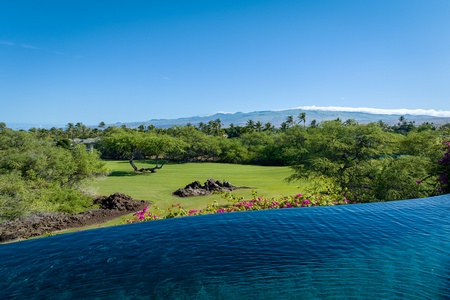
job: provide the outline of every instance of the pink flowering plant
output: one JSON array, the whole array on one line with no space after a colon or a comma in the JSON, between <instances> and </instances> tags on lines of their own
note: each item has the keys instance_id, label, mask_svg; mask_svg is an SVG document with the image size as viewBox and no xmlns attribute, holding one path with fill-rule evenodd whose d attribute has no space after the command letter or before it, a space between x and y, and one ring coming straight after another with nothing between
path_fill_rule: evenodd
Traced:
<instances>
[{"instance_id":1,"label":"pink flowering plant","mask_svg":"<svg viewBox=\"0 0 450 300\"><path fill-rule=\"evenodd\" d=\"M442 157L438 160L438 166L437 168L439 176L439 184L438 191L441 193L450 193L450 182L449 184L450 178L450 141L444 141L443 143L444 153Z\"/></svg>"},{"instance_id":2,"label":"pink flowering plant","mask_svg":"<svg viewBox=\"0 0 450 300\"><path fill-rule=\"evenodd\" d=\"M337 199L332 200L331 196L319 194L317 197L312 194L298 194L291 196L285 196L277 198L272 198L258 197L257 193L253 191L253 196L251 200L246 200L242 197L237 196L228 192L220 196L228 201L228 205L220 206L216 200L211 204L200 210L196 209L186 210L180 203L172 204L165 210L161 210L156 206L152 206L152 213L147 207L134 213L132 219L128 219L123 223L133 223L180 217L189 216L194 216L208 214L218 214L254 210L278 209L295 208L331 205L338 205L356 203L356 201L351 201L341 194Z\"/></svg>"},{"instance_id":3,"label":"pink flowering plant","mask_svg":"<svg viewBox=\"0 0 450 300\"><path fill-rule=\"evenodd\" d=\"M123 222L126 223L132 223L148 221L160 219L162 219L163 218L157 215L153 212L151 212L148 210L148 206L145 206L142 210L135 212L132 219L128 219Z\"/></svg>"}]
</instances>

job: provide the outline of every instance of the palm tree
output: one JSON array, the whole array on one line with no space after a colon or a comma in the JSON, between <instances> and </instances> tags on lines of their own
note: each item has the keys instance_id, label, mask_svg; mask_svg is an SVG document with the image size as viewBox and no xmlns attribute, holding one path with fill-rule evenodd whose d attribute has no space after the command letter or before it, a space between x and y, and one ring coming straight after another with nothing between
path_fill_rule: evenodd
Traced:
<instances>
[{"instance_id":1,"label":"palm tree","mask_svg":"<svg viewBox=\"0 0 450 300\"><path fill-rule=\"evenodd\" d=\"M300 113L298 117L299 121L304 123L304 128L306 125L305 126L306 122L306 114L307 113L303 112L301 113Z\"/></svg>"},{"instance_id":2,"label":"palm tree","mask_svg":"<svg viewBox=\"0 0 450 300\"><path fill-rule=\"evenodd\" d=\"M294 117L291 115L290 115L286 117L285 126L286 124L286 129L293 126L294 125L295 125Z\"/></svg>"},{"instance_id":3,"label":"palm tree","mask_svg":"<svg viewBox=\"0 0 450 300\"><path fill-rule=\"evenodd\" d=\"M255 124L253 120L251 119L249 119L246 123L246 131L249 132L253 132L255 128Z\"/></svg>"},{"instance_id":4,"label":"palm tree","mask_svg":"<svg viewBox=\"0 0 450 300\"><path fill-rule=\"evenodd\" d=\"M268 122L264 124L264 129L262 130L267 131L273 131L275 128L275 126L270 123L272 122Z\"/></svg>"},{"instance_id":5,"label":"palm tree","mask_svg":"<svg viewBox=\"0 0 450 300\"><path fill-rule=\"evenodd\" d=\"M68 138L71 138L73 141L74 135L74 124L72 123L68 123L66 126L66 131L68 134Z\"/></svg>"},{"instance_id":6,"label":"palm tree","mask_svg":"<svg viewBox=\"0 0 450 300\"><path fill-rule=\"evenodd\" d=\"M200 130L201 131L205 133L207 133L208 129L207 131L207 125L205 123L201 122L200 122L198 126L198 127Z\"/></svg>"},{"instance_id":7,"label":"palm tree","mask_svg":"<svg viewBox=\"0 0 450 300\"><path fill-rule=\"evenodd\" d=\"M259 132L261 132L263 128L262 123L258 120L255 124L254 126L256 131Z\"/></svg>"},{"instance_id":8,"label":"palm tree","mask_svg":"<svg viewBox=\"0 0 450 300\"><path fill-rule=\"evenodd\" d=\"M213 129L215 133L215 135L219 136L220 133L222 128L222 123L220 119L221 118L217 118L217 119L213 121Z\"/></svg>"}]
</instances>

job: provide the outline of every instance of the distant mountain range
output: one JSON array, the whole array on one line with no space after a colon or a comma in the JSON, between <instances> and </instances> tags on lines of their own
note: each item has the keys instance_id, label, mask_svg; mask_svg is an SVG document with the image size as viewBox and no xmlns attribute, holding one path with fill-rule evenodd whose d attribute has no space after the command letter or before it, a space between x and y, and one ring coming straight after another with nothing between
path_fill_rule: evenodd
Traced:
<instances>
[{"instance_id":1,"label":"distant mountain range","mask_svg":"<svg viewBox=\"0 0 450 300\"><path fill-rule=\"evenodd\" d=\"M119 122L105 125L110 126L120 126L125 125L132 128L142 125L147 126L152 125L158 128L166 128L177 125L183 126L189 123L196 126L201 122L206 123L211 120L220 119L224 127L228 127L231 123L237 126L244 126L248 120L259 121L264 124L268 122L277 127L279 127L281 123L285 121L288 116L293 116L297 123L299 114L303 112L306 114L306 125L310 124L313 119L319 122L327 120L333 120L339 118L344 121L349 119L353 119L359 123L363 123L376 122L380 120L388 124L392 125L396 124L401 116L405 117L407 121L413 121L418 125L428 122L438 125L450 123L450 117L438 117L427 115L405 114L381 114L364 112L312 109L297 108L277 111L257 111L245 113L244 112L228 113L218 113L207 116L198 116L170 119L152 119L147 121L133 122ZM38 128L65 127L65 125L48 125L26 124L12 123L6 125L10 128L15 129L23 129L27 130L33 127ZM94 129L97 125L88 126Z\"/></svg>"},{"instance_id":2,"label":"distant mountain range","mask_svg":"<svg viewBox=\"0 0 450 300\"><path fill-rule=\"evenodd\" d=\"M380 120L391 125L397 124L400 117L404 116L407 121L413 121L419 125L425 122L429 122L438 125L450 123L450 117L438 117L426 115L398 114L377 114L362 112L334 111L330 111L314 109L290 109L278 111L257 111L246 113L241 112L233 113L218 113L208 116L197 116L184 118L170 119L154 119L142 122L115 123L110 125L120 126L124 124L128 127L136 127L140 125L146 126L151 125L160 128L167 128L176 125L185 125L189 123L196 126L201 122L206 123L211 120L220 119L224 127L228 127L231 124L238 126L244 126L248 120L259 121L264 124L269 122L279 128L281 123L285 121L288 116L293 116L297 123L299 114L304 112L306 115L306 125L310 124L313 119L319 122L327 120L334 120L338 118L344 121L349 119L353 119L359 123L363 123L376 122Z\"/></svg>"}]
</instances>

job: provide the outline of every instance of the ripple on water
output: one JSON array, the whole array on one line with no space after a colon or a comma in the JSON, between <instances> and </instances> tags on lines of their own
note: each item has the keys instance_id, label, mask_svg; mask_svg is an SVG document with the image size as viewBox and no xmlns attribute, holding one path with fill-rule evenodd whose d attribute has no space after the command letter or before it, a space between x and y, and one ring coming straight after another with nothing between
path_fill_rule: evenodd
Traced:
<instances>
[{"instance_id":1,"label":"ripple on water","mask_svg":"<svg viewBox=\"0 0 450 300\"><path fill-rule=\"evenodd\" d=\"M191 217L107 228L9 244L0 246L0 299L135 299L145 297L153 299L284 299L310 298L331 299L345 298L350 299L378 298L401 299L450 299L450 195L423 199L369 204L262 211Z\"/></svg>"}]
</instances>

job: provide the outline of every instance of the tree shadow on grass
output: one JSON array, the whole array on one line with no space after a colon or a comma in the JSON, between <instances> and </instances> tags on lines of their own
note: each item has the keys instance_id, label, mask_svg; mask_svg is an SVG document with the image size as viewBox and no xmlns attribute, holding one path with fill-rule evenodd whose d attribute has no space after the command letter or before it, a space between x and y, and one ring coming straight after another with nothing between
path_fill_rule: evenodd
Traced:
<instances>
[{"instance_id":1,"label":"tree shadow on grass","mask_svg":"<svg viewBox=\"0 0 450 300\"><path fill-rule=\"evenodd\" d=\"M113 177L117 177L132 176L136 176L141 175L143 174L132 171L113 171L108 176Z\"/></svg>"}]
</instances>

